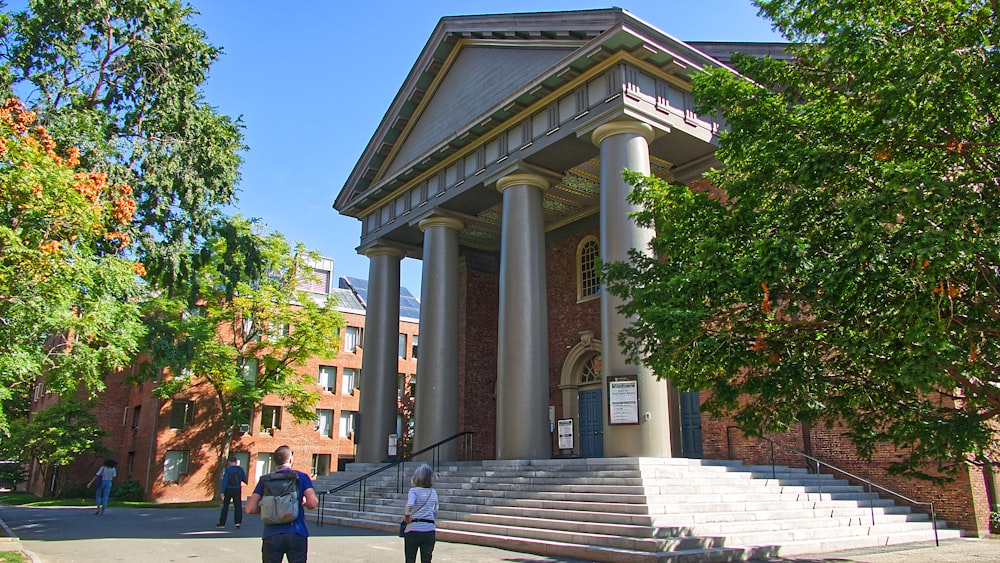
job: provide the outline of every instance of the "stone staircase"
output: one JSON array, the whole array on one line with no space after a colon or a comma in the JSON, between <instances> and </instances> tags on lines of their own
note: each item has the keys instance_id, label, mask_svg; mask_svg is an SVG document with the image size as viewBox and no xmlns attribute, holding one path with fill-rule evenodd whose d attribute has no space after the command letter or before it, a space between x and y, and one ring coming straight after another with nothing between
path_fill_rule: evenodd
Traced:
<instances>
[{"instance_id":1,"label":"stone staircase","mask_svg":"<svg viewBox=\"0 0 1000 563\"><path fill-rule=\"evenodd\" d=\"M804 469L764 466L745 466L735 461L674 458L601 458L464 462L442 462L434 482L440 498L437 536L440 541L475 544L543 555L606 562L726 562L934 540L931 518L826 474L810 474ZM364 510L359 510L359 486L326 496L321 507L323 522L395 532L400 521L409 479L416 462L405 464L402 492L398 488L396 467L368 479ZM326 491L377 468L379 464L350 464L347 471L314 480L317 491ZM961 533L938 521L940 539L960 537Z\"/></svg>"}]
</instances>

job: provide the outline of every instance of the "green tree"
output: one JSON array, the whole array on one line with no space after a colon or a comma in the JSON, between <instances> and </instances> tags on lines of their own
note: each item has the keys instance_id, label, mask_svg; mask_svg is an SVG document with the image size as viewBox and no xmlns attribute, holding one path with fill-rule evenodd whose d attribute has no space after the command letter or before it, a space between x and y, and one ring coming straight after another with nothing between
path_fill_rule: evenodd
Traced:
<instances>
[{"instance_id":1,"label":"green tree","mask_svg":"<svg viewBox=\"0 0 1000 563\"><path fill-rule=\"evenodd\" d=\"M189 22L194 11L179 0L29 0L27 11L0 13L0 88L19 92L60 146L79 147L84 168L106 173L111 183L133 186L137 203L135 220L122 231L137 242L136 254L149 272L148 281L166 289L185 277L191 252L219 217L220 209L234 202L243 146L242 123L218 112L204 100L200 87L221 50L207 43L204 32Z\"/></svg>"},{"instance_id":2,"label":"green tree","mask_svg":"<svg viewBox=\"0 0 1000 563\"><path fill-rule=\"evenodd\" d=\"M36 460L42 468L42 479L46 480L51 471L56 470L57 492L65 485L65 472L59 472L56 468L68 465L83 455L90 454L97 456L107 455L107 451L102 442L108 433L98 428L96 417L92 412L92 405L71 399L64 399L36 412L30 420L20 419L11 422L10 436L0 441L0 453L5 460L16 460L26 464Z\"/></svg>"},{"instance_id":3,"label":"green tree","mask_svg":"<svg viewBox=\"0 0 1000 563\"><path fill-rule=\"evenodd\" d=\"M14 409L14 416L26 416L27 399L36 383L41 382L46 390L66 395L80 388L91 394L103 388L103 373L125 366L137 351L144 332L137 300L143 290L136 275L142 268L125 256L130 241L119 229L130 221L135 204L128 185L110 186L104 174L77 172L77 151L71 148L64 157L57 154L55 142L18 100L11 98L0 107L0 434L7 430L7 409Z\"/></svg>"},{"instance_id":4,"label":"green tree","mask_svg":"<svg viewBox=\"0 0 1000 563\"><path fill-rule=\"evenodd\" d=\"M345 324L334 299L316 296L298 288L313 275L309 265L319 258L315 252L307 252L301 244L292 247L279 232L262 233L254 222L238 216L220 221L215 236L211 237L194 260L186 300L165 295L151 301L148 344L153 359L143 374L158 381L157 394L167 399L193 385L206 384L212 389L218 403L219 459L226 459L237 425L249 423L249 416L266 395L277 395L285 401L285 407L297 422L316 420L313 408L318 401L316 374L300 371L310 357L334 358L339 347L339 331Z\"/></svg>"},{"instance_id":5,"label":"green tree","mask_svg":"<svg viewBox=\"0 0 1000 563\"><path fill-rule=\"evenodd\" d=\"M1000 111L1000 27L996 3L983 0L762 0L755 4L791 42L789 60L736 58L737 75L724 69L709 70L694 81L702 112L720 110L728 124L716 155L725 167L707 176L726 195L630 176L637 187L631 197L645 207L635 220L656 230L651 259L635 252L627 263L608 264L605 279L609 292L625 299L623 311L637 320L622 336L631 356L684 388L711 390L707 411L733 416L751 435L786 430L796 421L842 423L863 456L889 444L900 449L895 471L920 473L920 461L939 461L944 469L998 461L996 430L1000 405Z\"/></svg>"}]
</instances>

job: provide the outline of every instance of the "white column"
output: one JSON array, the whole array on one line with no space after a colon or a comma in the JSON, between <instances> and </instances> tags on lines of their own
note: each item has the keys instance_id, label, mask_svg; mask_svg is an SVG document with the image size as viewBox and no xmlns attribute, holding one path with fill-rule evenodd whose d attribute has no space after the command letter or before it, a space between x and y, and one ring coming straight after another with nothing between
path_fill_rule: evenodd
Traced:
<instances>
[{"instance_id":1,"label":"white column","mask_svg":"<svg viewBox=\"0 0 1000 563\"><path fill-rule=\"evenodd\" d=\"M465 227L461 221L446 217L432 217L419 222L419 228L424 232L424 247L421 291L420 340L415 403L414 452L459 433L458 420L458 234ZM449 461L458 459L458 441L453 441L441 447L439 459Z\"/></svg>"},{"instance_id":2,"label":"white column","mask_svg":"<svg viewBox=\"0 0 1000 563\"><path fill-rule=\"evenodd\" d=\"M681 453L678 411L670 408L672 391L666 381L658 380L648 368L628 362L618 342L618 334L632 323L631 319L616 311L622 300L602 291L602 359L604 379L616 375L638 375L639 425L611 425L605 419L604 452L607 457L633 456L670 457L673 452ZM592 139L600 148L601 208L600 212L601 256L603 261L626 261L631 248L648 252L648 244L655 234L652 229L640 228L628 216L639 209L625 200L633 187L622 179L622 170L627 169L648 175L650 171L649 143L653 138L653 129L647 123L621 120L602 125L594 131ZM607 405L607 387L605 383L604 400Z\"/></svg>"},{"instance_id":3,"label":"white column","mask_svg":"<svg viewBox=\"0 0 1000 563\"><path fill-rule=\"evenodd\" d=\"M551 455L548 414L549 396L548 382L547 309L544 226L542 200L544 191L550 184L544 177L535 174L515 173L503 177L496 184L503 197L502 209L497 390L497 459L548 459Z\"/></svg>"},{"instance_id":4,"label":"white column","mask_svg":"<svg viewBox=\"0 0 1000 563\"><path fill-rule=\"evenodd\" d=\"M379 462L387 458L387 436L396 432L397 404L397 394L400 275L400 263L404 253L399 249L387 246L374 246L364 253L370 259L369 286L365 324L365 337L363 350L357 449L357 462Z\"/></svg>"}]
</instances>

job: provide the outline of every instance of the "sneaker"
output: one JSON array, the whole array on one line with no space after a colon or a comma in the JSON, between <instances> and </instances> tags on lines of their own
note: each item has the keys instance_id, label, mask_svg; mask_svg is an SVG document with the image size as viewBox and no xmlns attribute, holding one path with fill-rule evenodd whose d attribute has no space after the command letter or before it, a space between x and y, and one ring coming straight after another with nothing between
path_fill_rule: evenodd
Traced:
<instances>
[{"instance_id":1,"label":"sneaker","mask_svg":"<svg viewBox=\"0 0 1000 563\"><path fill-rule=\"evenodd\" d=\"M225 528L225 525L223 524L218 524L217 523L216 528Z\"/></svg>"},{"instance_id":2,"label":"sneaker","mask_svg":"<svg viewBox=\"0 0 1000 563\"><path fill-rule=\"evenodd\" d=\"M94 514L96 515L100 515L102 511L100 510L102 509L97 509Z\"/></svg>"},{"instance_id":3,"label":"sneaker","mask_svg":"<svg viewBox=\"0 0 1000 563\"><path fill-rule=\"evenodd\" d=\"M238 529L242 526L241 525L240 523L236 523L235 526L236 529Z\"/></svg>"}]
</instances>

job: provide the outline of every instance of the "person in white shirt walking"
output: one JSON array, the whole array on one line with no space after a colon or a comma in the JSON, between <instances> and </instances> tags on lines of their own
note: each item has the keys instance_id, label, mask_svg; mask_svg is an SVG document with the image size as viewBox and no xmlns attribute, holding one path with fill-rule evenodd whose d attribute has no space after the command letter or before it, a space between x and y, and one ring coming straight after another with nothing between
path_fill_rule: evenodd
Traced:
<instances>
[{"instance_id":1,"label":"person in white shirt walking","mask_svg":"<svg viewBox=\"0 0 1000 563\"><path fill-rule=\"evenodd\" d=\"M439 507L437 491L432 487L433 470L425 464L415 470L411 480L413 487L409 489L404 515L404 520L406 524L404 536L404 551L406 563L414 563L419 549L421 563L431 563L436 539L435 529L435 522Z\"/></svg>"},{"instance_id":2,"label":"person in white shirt walking","mask_svg":"<svg viewBox=\"0 0 1000 563\"><path fill-rule=\"evenodd\" d=\"M88 488L94 481L99 479L97 490L95 495L96 509L95 516L103 513L107 505L113 480L116 476L116 468L117 462L111 459L106 459L95 475L87 484Z\"/></svg>"}]
</instances>

